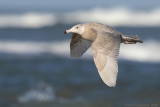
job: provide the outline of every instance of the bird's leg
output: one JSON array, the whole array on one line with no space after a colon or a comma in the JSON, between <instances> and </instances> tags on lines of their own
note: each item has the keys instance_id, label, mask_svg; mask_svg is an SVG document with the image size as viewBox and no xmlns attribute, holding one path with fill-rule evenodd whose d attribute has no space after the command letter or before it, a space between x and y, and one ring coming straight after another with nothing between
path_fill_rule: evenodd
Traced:
<instances>
[{"instance_id":1,"label":"bird's leg","mask_svg":"<svg viewBox=\"0 0 160 107\"><path fill-rule=\"evenodd\" d=\"M136 44L137 42L125 41L122 43L127 44Z\"/></svg>"},{"instance_id":2,"label":"bird's leg","mask_svg":"<svg viewBox=\"0 0 160 107\"><path fill-rule=\"evenodd\" d=\"M138 38L140 37L136 36L138 35L133 36L129 36L121 35L122 43L127 44L136 44L137 42L142 43L144 42Z\"/></svg>"}]
</instances>

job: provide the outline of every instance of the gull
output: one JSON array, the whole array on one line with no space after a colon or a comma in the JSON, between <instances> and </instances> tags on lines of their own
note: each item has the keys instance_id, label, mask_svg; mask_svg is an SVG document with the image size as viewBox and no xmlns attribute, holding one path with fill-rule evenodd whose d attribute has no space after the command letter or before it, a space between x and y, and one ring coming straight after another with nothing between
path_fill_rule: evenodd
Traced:
<instances>
[{"instance_id":1,"label":"gull","mask_svg":"<svg viewBox=\"0 0 160 107\"><path fill-rule=\"evenodd\" d=\"M99 23L87 23L85 24L79 24L74 26L70 29L65 31L65 33L72 33L72 35L70 45L70 51L71 57L81 57L90 47L92 48L93 56L94 61L97 69L98 69L99 74L102 79L104 83L110 87L115 87L117 78L118 70L117 58L119 53L120 45L121 43L128 44L134 44L138 42L141 43L143 43L143 41L139 39L140 38L136 35L132 36L127 36L112 28L110 26Z\"/></svg>"}]
</instances>

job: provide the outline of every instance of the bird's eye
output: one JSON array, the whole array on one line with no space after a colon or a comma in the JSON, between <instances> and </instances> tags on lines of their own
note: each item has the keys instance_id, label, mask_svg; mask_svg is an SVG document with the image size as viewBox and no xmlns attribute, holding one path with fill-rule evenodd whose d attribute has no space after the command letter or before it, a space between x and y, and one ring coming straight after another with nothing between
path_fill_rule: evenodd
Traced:
<instances>
[{"instance_id":1,"label":"bird's eye","mask_svg":"<svg viewBox=\"0 0 160 107\"><path fill-rule=\"evenodd\" d=\"M75 27L78 29L80 27Z\"/></svg>"}]
</instances>

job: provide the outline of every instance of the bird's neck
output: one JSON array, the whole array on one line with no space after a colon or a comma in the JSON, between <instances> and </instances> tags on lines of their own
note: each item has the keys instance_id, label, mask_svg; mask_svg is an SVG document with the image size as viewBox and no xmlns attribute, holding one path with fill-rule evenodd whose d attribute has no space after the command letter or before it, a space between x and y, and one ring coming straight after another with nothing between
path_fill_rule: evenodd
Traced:
<instances>
[{"instance_id":1,"label":"bird's neck","mask_svg":"<svg viewBox=\"0 0 160 107\"><path fill-rule=\"evenodd\" d=\"M83 38L85 39L93 42L96 38L97 33L96 33L95 29L90 27L86 27L86 28L83 34L82 35Z\"/></svg>"}]
</instances>

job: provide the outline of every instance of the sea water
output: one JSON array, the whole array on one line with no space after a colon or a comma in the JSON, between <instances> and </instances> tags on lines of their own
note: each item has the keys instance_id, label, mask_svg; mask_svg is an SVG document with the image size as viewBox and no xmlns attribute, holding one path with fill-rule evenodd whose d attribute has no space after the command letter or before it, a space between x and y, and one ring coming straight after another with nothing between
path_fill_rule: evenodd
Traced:
<instances>
[{"instance_id":1,"label":"sea water","mask_svg":"<svg viewBox=\"0 0 160 107\"><path fill-rule=\"evenodd\" d=\"M138 44L127 45L123 44L121 45L120 54L118 58L119 69L116 88L111 88L104 84L99 75L92 58L92 53L90 48L81 58L70 58L70 42L71 34L64 35L63 32L67 29L71 28L74 24L83 23L90 21L94 21L100 17L98 16L110 11L104 9L102 10L95 9L88 11L93 17L90 19L87 18L86 13L82 11L59 14L47 13L25 13L21 14L17 13L13 14L1 14L0 17L0 105L3 107L34 107L38 106L41 107L45 106L54 107L52 106L61 107L67 106L70 107L79 107L83 106L85 107L92 106L90 107L105 106L115 106L122 105L122 107L137 104L159 104L160 94L160 41L160 24L158 18L151 18L160 10L154 10L150 12L151 16L147 19L145 12L140 15L137 13L128 12L125 10L115 10L110 12L121 12L123 17L131 17L135 14L135 18L139 19L144 18L144 20L139 20L133 19L132 23L126 22L123 23L117 22L121 19L101 19L101 16L98 22L108 24L107 22L116 29L125 34L130 35L138 35L145 42L142 44L136 43ZM68 18L68 14L74 18L72 19ZM153 21L146 22L147 21L152 19ZM81 20L76 18L81 17ZM34 21L29 19L36 19ZM150 22L150 26L148 26Z\"/></svg>"}]
</instances>

